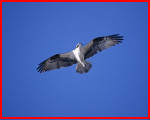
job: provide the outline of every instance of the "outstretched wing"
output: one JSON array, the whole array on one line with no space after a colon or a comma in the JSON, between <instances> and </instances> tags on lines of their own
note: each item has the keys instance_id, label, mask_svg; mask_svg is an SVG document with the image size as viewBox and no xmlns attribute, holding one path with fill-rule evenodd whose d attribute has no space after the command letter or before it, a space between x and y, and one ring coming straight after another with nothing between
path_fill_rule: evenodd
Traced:
<instances>
[{"instance_id":1,"label":"outstretched wing","mask_svg":"<svg viewBox=\"0 0 150 120\"><path fill-rule=\"evenodd\" d=\"M40 63L38 69L37 67L38 72L42 73L43 72L49 71L54 69L58 69L62 67L65 67L70 66L77 63L77 62L74 55L72 51L64 54L57 54L51 57Z\"/></svg>"},{"instance_id":2,"label":"outstretched wing","mask_svg":"<svg viewBox=\"0 0 150 120\"><path fill-rule=\"evenodd\" d=\"M82 53L84 54L84 58L86 59L93 56L93 55L97 54L98 50L100 52L103 50L112 46L114 46L119 43L121 43L123 39L122 40L123 36L119 36L119 34L115 34L113 35L101 37L98 37L89 42L88 44L81 48Z\"/></svg>"}]
</instances>

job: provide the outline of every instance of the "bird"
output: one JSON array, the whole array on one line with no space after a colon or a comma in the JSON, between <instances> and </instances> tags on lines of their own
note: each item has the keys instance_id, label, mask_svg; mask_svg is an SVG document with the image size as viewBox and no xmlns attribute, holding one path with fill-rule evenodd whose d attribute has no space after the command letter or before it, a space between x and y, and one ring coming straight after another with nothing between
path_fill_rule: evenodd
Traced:
<instances>
[{"instance_id":1,"label":"bird","mask_svg":"<svg viewBox=\"0 0 150 120\"><path fill-rule=\"evenodd\" d=\"M58 69L64 67L72 66L73 64L77 64L76 67L76 72L81 74L89 72L89 71L92 67L92 63L86 60L87 59L93 56L99 52L112 46L115 46L117 44L122 43L123 37L125 36L120 36L120 34L114 34L112 35L105 36L99 37L97 37L90 41L89 43L82 47L82 45L84 44L80 43L77 44L75 49L69 52L61 54L56 54L50 57L39 64L38 69L37 67L38 72L42 73L48 71L55 70L53 69Z\"/></svg>"}]
</instances>

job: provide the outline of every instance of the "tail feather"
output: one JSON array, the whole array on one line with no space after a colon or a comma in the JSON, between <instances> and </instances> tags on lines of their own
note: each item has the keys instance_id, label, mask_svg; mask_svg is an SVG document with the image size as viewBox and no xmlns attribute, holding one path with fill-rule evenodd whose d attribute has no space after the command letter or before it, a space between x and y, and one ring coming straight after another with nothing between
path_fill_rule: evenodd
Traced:
<instances>
[{"instance_id":1,"label":"tail feather","mask_svg":"<svg viewBox=\"0 0 150 120\"><path fill-rule=\"evenodd\" d=\"M86 63L84 68L82 64L78 62L76 68L76 72L78 73L82 73L80 74L85 73L86 73L91 69L92 65L90 62L86 61L84 62Z\"/></svg>"}]
</instances>

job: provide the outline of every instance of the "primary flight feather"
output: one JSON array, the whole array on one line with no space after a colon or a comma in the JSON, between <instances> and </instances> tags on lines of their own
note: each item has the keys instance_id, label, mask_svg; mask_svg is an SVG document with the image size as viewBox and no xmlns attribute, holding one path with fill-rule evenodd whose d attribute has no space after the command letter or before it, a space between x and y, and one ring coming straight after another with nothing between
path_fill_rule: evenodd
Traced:
<instances>
[{"instance_id":1,"label":"primary flight feather","mask_svg":"<svg viewBox=\"0 0 150 120\"><path fill-rule=\"evenodd\" d=\"M106 36L100 37L98 37L89 42L88 44L82 47L82 44L80 43L78 43L75 49L69 52L62 54L57 54L53 56L52 56L39 64L39 67L37 68L38 72L42 73L43 72L49 71L54 69L58 69L62 67L66 67L74 65L72 64L77 64L76 68L76 72L79 73L86 73L90 70L92 66L90 62L86 61L87 58L91 57L99 52L100 52L105 49L115 45L122 42L123 38L123 36L118 35L120 34L115 34L113 35Z\"/></svg>"}]
</instances>

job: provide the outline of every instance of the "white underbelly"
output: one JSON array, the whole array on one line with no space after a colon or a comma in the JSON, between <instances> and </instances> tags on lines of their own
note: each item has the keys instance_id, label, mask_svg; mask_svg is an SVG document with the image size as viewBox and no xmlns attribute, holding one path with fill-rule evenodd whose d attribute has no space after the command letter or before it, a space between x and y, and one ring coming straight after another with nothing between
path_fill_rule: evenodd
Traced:
<instances>
[{"instance_id":1,"label":"white underbelly","mask_svg":"<svg viewBox=\"0 0 150 120\"><path fill-rule=\"evenodd\" d=\"M75 56L76 60L82 64L83 66L84 68L85 66L83 62L82 62L80 57L81 55L80 54L80 50L79 49L75 49L74 51L73 49L73 53Z\"/></svg>"}]
</instances>

